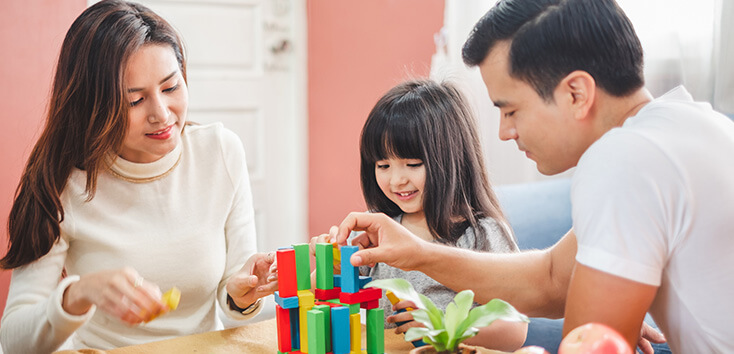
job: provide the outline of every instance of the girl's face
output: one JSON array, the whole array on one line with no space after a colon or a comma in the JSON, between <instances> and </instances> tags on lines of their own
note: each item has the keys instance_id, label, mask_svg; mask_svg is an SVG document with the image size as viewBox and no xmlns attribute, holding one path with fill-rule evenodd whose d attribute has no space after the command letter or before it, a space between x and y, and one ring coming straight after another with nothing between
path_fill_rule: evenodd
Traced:
<instances>
[{"instance_id":1,"label":"girl's face","mask_svg":"<svg viewBox=\"0 0 734 354\"><path fill-rule=\"evenodd\" d=\"M426 176L425 166L422 160L416 159L406 159L393 157L391 158L380 160L375 163L375 174L377 183L384 194L400 208L405 214L410 214L423 212L423 193L425 184Z\"/></svg>"},{"instance_id":2,"label":"girl's face","mask_svg":"<svg viewBox=\"0 0 734 354\"><path fill-rule=\"evenodd\" d=\"M188 103L187 87L179 68L173 48L167 45L149 44L143 46L130 57L125 73L124 81L130 106L128 111L129 119L127 132L119 155L126 160L138 163L154 162L173 150L180 142L181 131L185 123Z\"/></svg>"}]
</instances>

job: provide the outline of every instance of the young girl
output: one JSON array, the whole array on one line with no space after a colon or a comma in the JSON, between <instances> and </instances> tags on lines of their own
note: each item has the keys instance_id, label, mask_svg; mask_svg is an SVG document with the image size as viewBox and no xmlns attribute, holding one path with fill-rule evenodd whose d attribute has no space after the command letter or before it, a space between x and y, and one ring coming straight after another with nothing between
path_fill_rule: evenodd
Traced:
<instances>
[{"instance_id":1,"label":"young girl","mask_svg":"<svg viewBox=\"0 0 734 354\"><path fill-rule=\"evenodd\" d=\"M46 123L42 135L34 147L18 187L9 219L10 248L0 263L1 268L14 270L0 330L0 339L5 353L53 352L69 339L72 347L107 349L218 329L217 306L233 319L247 319L258 314L262 297L274 292L278 282L267 282L273 256L256 253L254 213L244 150L236 135L219 124L186 127L188 97L185 56L179 35L164 19L140 4L114 0L98 2L83 12L70 27L61 48ZM169 309L161 302L161 291L175 286L182 292L178 309L152 320Z\"/></svg>"},{"instance_id":2,"label":"young girl","mask_svg":"<svg viewBox=\"0 0 734 354\"><path fill-rule=\"evenodd\" d=\"M370 211L384 213L392 217L416 235L426 240L484 252L517 252L518 248L488 181L474 118L459 91L453 85L425 80L404 82L388 91L377 103L370 113L362 131L361 142L361 181L364 198ZM456 293L416 270L408 272L379 263L371 267L362 267L359 272L377 279L400 278L408 280L418 292L428 296L440 309L445 309ZM511 351L521 346L525 339L527 324L496 321L467 342L497 349ZM396 333L402 333L411 327L421 325L412 320L410 311L387 317L388 328L399 322L410 321L397 328ZM392 305L384 297L380 302L386 313L392 313ZM403 300L395 306L395 311L416 305Z\"/></svg>"}]
</instances>

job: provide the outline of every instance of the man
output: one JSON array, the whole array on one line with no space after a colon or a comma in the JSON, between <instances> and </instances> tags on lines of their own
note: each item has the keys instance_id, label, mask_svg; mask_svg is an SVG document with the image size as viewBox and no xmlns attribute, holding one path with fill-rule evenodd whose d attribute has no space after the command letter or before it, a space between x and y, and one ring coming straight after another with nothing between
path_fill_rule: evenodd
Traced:
<instances>
[{"instance_id":1,"label":"man","mask_svg":"<svg viewBox=\"0 0 734 354\"><path fill-rule=\"evenodd\" d=\"M682 86L655 100L644 87L642 48L629 20L613 0L509 0L501 1L478 22L463 49L464 62L473 67L478 65L490 98L501 111L500 139L514 140L544 175L556 174L576 166L572 187L573 229L550 249L512 255L480 254L423 242L383 214L351 213L342 223L335 238L344 243L350 230L366 230L355 242L369 249L356 253L351 260L354 266L382 262L408 270L419 270L456 290L473 289L482 303L494 297L505 299L530 316L565 317L564 334L586 322L602 322L621 332L632 348L637 343L645 313L649 311L667 338L673 352L691 353L734 352L734 328L730 323L734 310L729 301L734 298L734 218L729 215L734 208L734 124L707 104L695 103Z\"/></svg>"}]
</instances>

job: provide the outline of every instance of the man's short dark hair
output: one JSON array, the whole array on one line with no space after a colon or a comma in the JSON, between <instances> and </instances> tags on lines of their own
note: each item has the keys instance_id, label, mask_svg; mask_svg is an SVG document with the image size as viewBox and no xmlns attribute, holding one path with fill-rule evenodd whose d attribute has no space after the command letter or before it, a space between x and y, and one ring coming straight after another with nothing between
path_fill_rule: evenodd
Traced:
<instances>
[{"instance_id":1,"label":"man's short dark hair","mask_svg":"<svg viewBox=\"0 0 734 354\"><path fill-rule=\"evenodd\" d=\"M509 58L511 76L529 83L544 100L552 102L554 89L563 78L575 70L587 71L595 80L597 85L611 95L619 97L626 96L644 85L642 47L630 21L614 0L500 0L476 25L463 47L463 61L470 66L476 66L483 62L498 41L511 40Z\"/></svg>"}]
</instances>

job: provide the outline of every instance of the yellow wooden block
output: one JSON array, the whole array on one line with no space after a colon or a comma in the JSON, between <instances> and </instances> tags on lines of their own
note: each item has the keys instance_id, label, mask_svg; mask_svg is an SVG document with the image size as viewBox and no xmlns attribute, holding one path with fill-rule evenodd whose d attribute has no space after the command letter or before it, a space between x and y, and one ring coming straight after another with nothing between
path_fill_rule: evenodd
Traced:
<instances>
[{"instance_id":1,"label":"yellow wooden block","mask_svg":"<svg viewBox=\"0 0 734 354\"><path fill-rule=\"evenodd\" d=\"M167 305L171 310L175 310L180 302L181 292L177 287L173 287L166 292L162 296L162 302Z\"/></svg>"},{"instance_id":2,"label":"yellow wooden block","mask_svg":"<svg viewBox=\"0 0 734 354\"><path fill-rule=\"evenodd\" d=\"M387 290L385 295L391 303L393 305L397 304L400 300L394 293L388 290ZM413 311L413 308L407 306L406 311Z\"/></svg>"},{"instance_id":3,"label":"yellow wooden block","mask_svg":"<svg viewBox=\"0 0 734 354\"><path fill-rule=\"evenodd\" d=\"M299 299L299 321L300 343L300 351L303 353L308 353L308 333L307 312L311 310L314 306L315 302L315 297L313 293L309 290L300 290L296 293Z\"/></svg>"},{"instance_id":4,"label":"yellow wooden block","mask_svg":"<svg viewBox=\"0 0 734 354\"><path fill-rule=\"evenodd\" d=\"M331 244L334 246L332 247L333 253L333 264L336 265L340 265L341 263L341 253L339 248L336 244L336 243Z\"/></svg>"},{"instance_id":5,"label":"yellow wooden block","mask_svg":"<svg viewBox=\"0 0 734 354\"><path fill-rule=\"evenodd\" d=\"M360 314L356 313L350 315L350 332L351 350L350 354L362 354L361 345L361 331Z\"/></svg>"}]
</instances>

